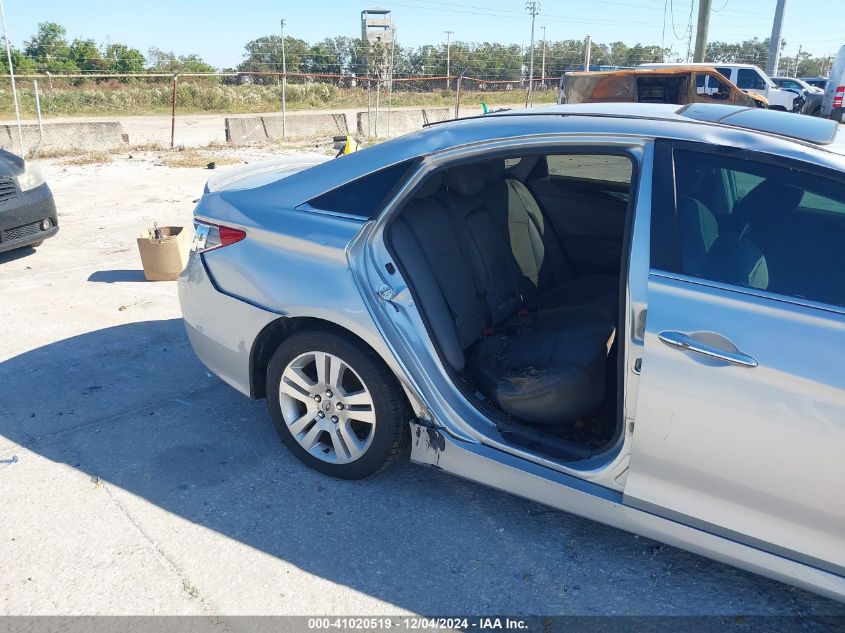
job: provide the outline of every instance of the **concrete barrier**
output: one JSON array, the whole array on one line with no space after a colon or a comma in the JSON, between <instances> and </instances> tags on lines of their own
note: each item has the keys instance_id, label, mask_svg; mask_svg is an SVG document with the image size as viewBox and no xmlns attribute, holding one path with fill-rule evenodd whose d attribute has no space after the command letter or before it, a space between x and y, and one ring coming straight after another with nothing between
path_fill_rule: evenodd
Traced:
<instances>
[{"instance_id":1,"label":"concrete barrier","mask_svg":"<svg viewBox=\"0 0 845 633\"><path fill-rule=\"evenodd\" d=\"M225 118L225 138L228 143L241 144L248 144L267 141L267 134L263 122L262 117L258 116L247 117Z\"/></svg>"},{"instance_id":2,"label":"concrete barrier","mask_svg":"<svg viewBox=\"0 0 845 633\"><path fill-rule=\"evenodd\" d=\"M356 129L358 134L365 137L376 137L397 136L421 129L424 123L423 113L421 109L411 110L394 110L389 113L385 110L380 110L377 117L375 110L359 112L356 116Z\"/></svg>"},{"instance_id":3,"label":"concrete barrier","mask_svg":"<svg viewBox=\"0 0 845 633\"><path fill-rule=\"evenodd\" d=\"M454 115L454 108L444 107L442 108L427 108L423 110L423 116L426 124L448 120L452 119Z\"/></svg>"},{"instance_id":4,"label":"concrete barrier","mask_svg":"<svg viewBox=\"0 0 845 633\"><path fill-rule=\"evenodd\" d=\"M356 116L356 131L361 136L384 137L388 136L392 137L416 131L429 123L451 119L453 111L449 108L432 108L428 109L408 109L394 110L389 113L385 110L380 110L377 118L375 111L365 112L367 111L358 112Z\"/></svg>"},{"instance_id":5,"label":"concrete barrier","mask_svg":"<svg viewBox=\"0 0 845 633\"><path fill-rule=\"evenodd\" d=\"M128 147L128 136L119 122L59 122L43 124L43 141L38 126L30 124L20 126L25 156L54 151L104 151ZM21 152L17 126L13 124L2 124L0 128L0 147L15 153Z\"/></svg>"},{"instance_id":6,"label":"concrete barrier","mask_svg":"<svg viewBox=\"0 0 845 633\"><path fill-rule=\"evenodd\" d=\"M248 144L276 140L321 137L327 137L349 133L346 115L329 113L294 113L286 115L283 127L282 114L274 115L235 117L225 118L226 141L233 144Z\"/></svg>"},{"instance_id":7,"label":"concrete barrier","mask_svg":"<svg viewBox=\"0 0 845 633\"><path fill-rule=\"evenodd\" d=\"M320 113L309 114L304 113L302 114L288 114L285 123L285 138L306 138L345 135L349 133L346 114ZM282 115L277 115L262 117L269 140L279 140L283 139Z\"/></svg>"}]
</instances>

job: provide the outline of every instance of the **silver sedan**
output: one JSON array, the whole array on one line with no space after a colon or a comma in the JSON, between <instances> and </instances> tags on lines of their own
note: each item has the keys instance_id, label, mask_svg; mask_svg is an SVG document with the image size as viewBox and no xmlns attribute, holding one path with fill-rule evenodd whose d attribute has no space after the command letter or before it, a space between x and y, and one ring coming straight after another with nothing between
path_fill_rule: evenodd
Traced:
<instances>
[{"instance_id":1,"label":"silver sedan","mask_svg":"<svg viewBox=\"0 0 845 633\"><path fill-rule=\"evenodd\" d=\"M334 160L312 157L222 174L209 183L195 211L196 236L189 264L178 282L184 320L194 350L209 369L249 398L264 398L281 440L303 463L333 477L362 479L409 451L411 460L837 598L845 600L845 274L845 146L834 122L763 110L722 105L598 104L506 112L439 124Z\"/></svg>"}]
</instances>

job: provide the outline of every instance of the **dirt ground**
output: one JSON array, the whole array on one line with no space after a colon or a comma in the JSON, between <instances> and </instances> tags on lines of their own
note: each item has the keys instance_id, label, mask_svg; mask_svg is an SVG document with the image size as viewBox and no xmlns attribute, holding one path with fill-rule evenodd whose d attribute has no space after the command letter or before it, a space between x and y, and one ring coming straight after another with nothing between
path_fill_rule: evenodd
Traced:
<instances>
[{"instance_id":1,"label":"dirt ground","mask_svg":"<svg viewBox=\"0 0 845 633\"><path fill-rule=\"evenodd\" d=\"M111 156L106 163L70 164L66 158L40 164L56 196L61 232L39 248L0 255L0 548L0 614L394 614L403 613L686 614L845 615L844 605L691 554L401 461L371 480L352 482L331 480L301 466L279 443L262 402L251 402L207 372L192 354L180 318L175 282L144 282L134 238L153 223L187 225L209 169L168 167L162 155ZM256 149L233 154L219 150L217 158L256 161L274 152Z\"/></svg>"}]
</instances>

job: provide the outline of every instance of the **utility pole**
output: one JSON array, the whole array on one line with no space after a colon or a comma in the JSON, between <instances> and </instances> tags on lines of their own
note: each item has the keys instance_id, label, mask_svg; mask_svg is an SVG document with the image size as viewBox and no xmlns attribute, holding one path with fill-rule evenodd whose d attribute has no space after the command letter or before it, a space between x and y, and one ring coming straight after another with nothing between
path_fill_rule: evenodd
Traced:
<instances>
[{"instance_id":1,"label":"utility pole","mask_svg":"<svg viewBox=\"0 0 845 633\"><path fill-rule=\"evenodd\" d=\"M542 52L541 75L541 89L543 89L545 85L546 59L546 26L542 26L541 28L543 32L543 45Z\"/></svg>"},{"instance_id":2,"label":"utility pole","mask_svg":"<svg viewBox=\"0 0 845 633\"><path fill-rule=\"evenodd\" d=\"M795 58L795 63L794 76L797 77L799 76L798 70L798 66L800 62L800 58L802 50L802 45L799 45L798 51Z\"/></svg>"},{"instance_id":3,"label":"utility pole","mask_svg":"<svg viewBox=\"0 0 845 633\"><path fill-rule=\"evenodd\" d=\"M395 26L391 26L392 35L391 40L391 51L389 75L388 94L388 105L387 128L387 136L390 137L390 122L392 111L392 91L394 75L395 48L396 34L396 30Z\"/></svg>"},{"instance_id":4,"label":"utility pole","mask_svg":"<svg viewBox=\"0 0 845 633\"><path fill-rule=\"evenodd\" d=\"M709 26L709 22L711 10L711 0L699 0L698 20L695 46L693 56L693 62L699 63L705 61L705 56Z\"/></svg>"},{"instance_id":5,"label":"utility pole","mask_svg":"<svg viewBox=\"0 0 845 633\"><path fill-rule=\"evenodd\" d=\"M781 47L783 24L785 16L786 0L777 0L776 8L770 40L770 46L766 69L766 73L770 76L774 75L778 67Z\"/></svg>"},{"instance_id":6,"label":"utility pole","mask_svg":"<svg viewBox=\"0 0 845 633\"><path fill-rule=\"evenodd\" d=\"M5 17L5 13L3 5L3 0L0 0L0 20L2 20L3 35L12 90L18 133L20 154L23 158L24 152L20 115L20 111L17 92L8 34Z\"/></svg>"},{"instance_id":7,"label":"utility pole","mask_svg":"<svg viewBox=\"0 0 845 633\"><path fill-rule=\"evenodd\" d=\"M585 39L585 51L584 70L589 72L591 61L591 35L588 34Z\"/></svg>"},{"instance_id":8,"label":"utility pole","mask_svg":"<svg viewBox=\"0 0 845 633\"><path fill-rule=\"evenodd\" d=\"M286 20L282 18L280 22L281 26L282 65L282 92L281 96L282 100L282 134L284 140L286 137L286 67L285 44L284 28L286 24Z\"/></svg>"},{"instance_id":9,"label":"utility pole","mask_svg":"<svg viewBox=\"0 0 845 633\"><path fill-rule=\"evenodd\" d=\"M537 0L528 0L525 5L526 10L530 13L531 17L530 59L529 66L529 88L526 97L526 108L528 105L529 101L533 96L534 70L534 40L536 15L541 11L541 3Z\"/></svg>"},{"instance_id":10,"label":"utility pole","mask_svg":"<svg viewBox=\"0 0 845 633\"><path fill-rule=\"evenodd\" d=\"M447 58L446 81L446 85L447 93L450 89L450 48L451 36L454 32L450 30L444 30L447 38L446 49L447 47Z\"/></svg>"}]
</instances>

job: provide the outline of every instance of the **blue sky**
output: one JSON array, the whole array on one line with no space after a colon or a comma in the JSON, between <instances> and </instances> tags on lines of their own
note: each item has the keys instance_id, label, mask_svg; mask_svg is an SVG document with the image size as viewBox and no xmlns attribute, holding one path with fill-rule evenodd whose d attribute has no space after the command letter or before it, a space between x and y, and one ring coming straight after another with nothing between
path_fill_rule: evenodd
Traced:
<instances>
[{"instance_id":1,"label":"blue sky","mask_svg":"<svg viewBox=\"0 0 845 633\"><path fill-rule=\"evenodd\" d=\"M230 0L143 0L137 3L112 0L4 0L11 41L18 47L35 31L38 21L56 21L68 28L68 36L126 43L145 52L152 46L179 54L196 53L217 67L233 66L242 60L244 42L278 31L280 17L287 20L286 34L313 42L334 35L358 36L360 10L374 6L392 9L399 43L410 45L443 41L445 29L454 31L453 39L472 42L528 43L530 24L522 0L378 0L372 3L338 0L287 1L247 0L238 3ZM545 0L536 26L545 26L548 40L581 39L589 32L596 42L621 41L659 44L664 33L664 6L670 6L665 29L665 44L685 55L687 48L686 30L692 1L697 13L697 0ZM845 41L845 12L834 6L843 0L788 0L785 36L787 53L796 54L799 44L816 55L834 54ZM776 0L712 0L714 11L711 18L710 40L736 41L756 36L769 37Z\"/></svg>"}]
</instances>

